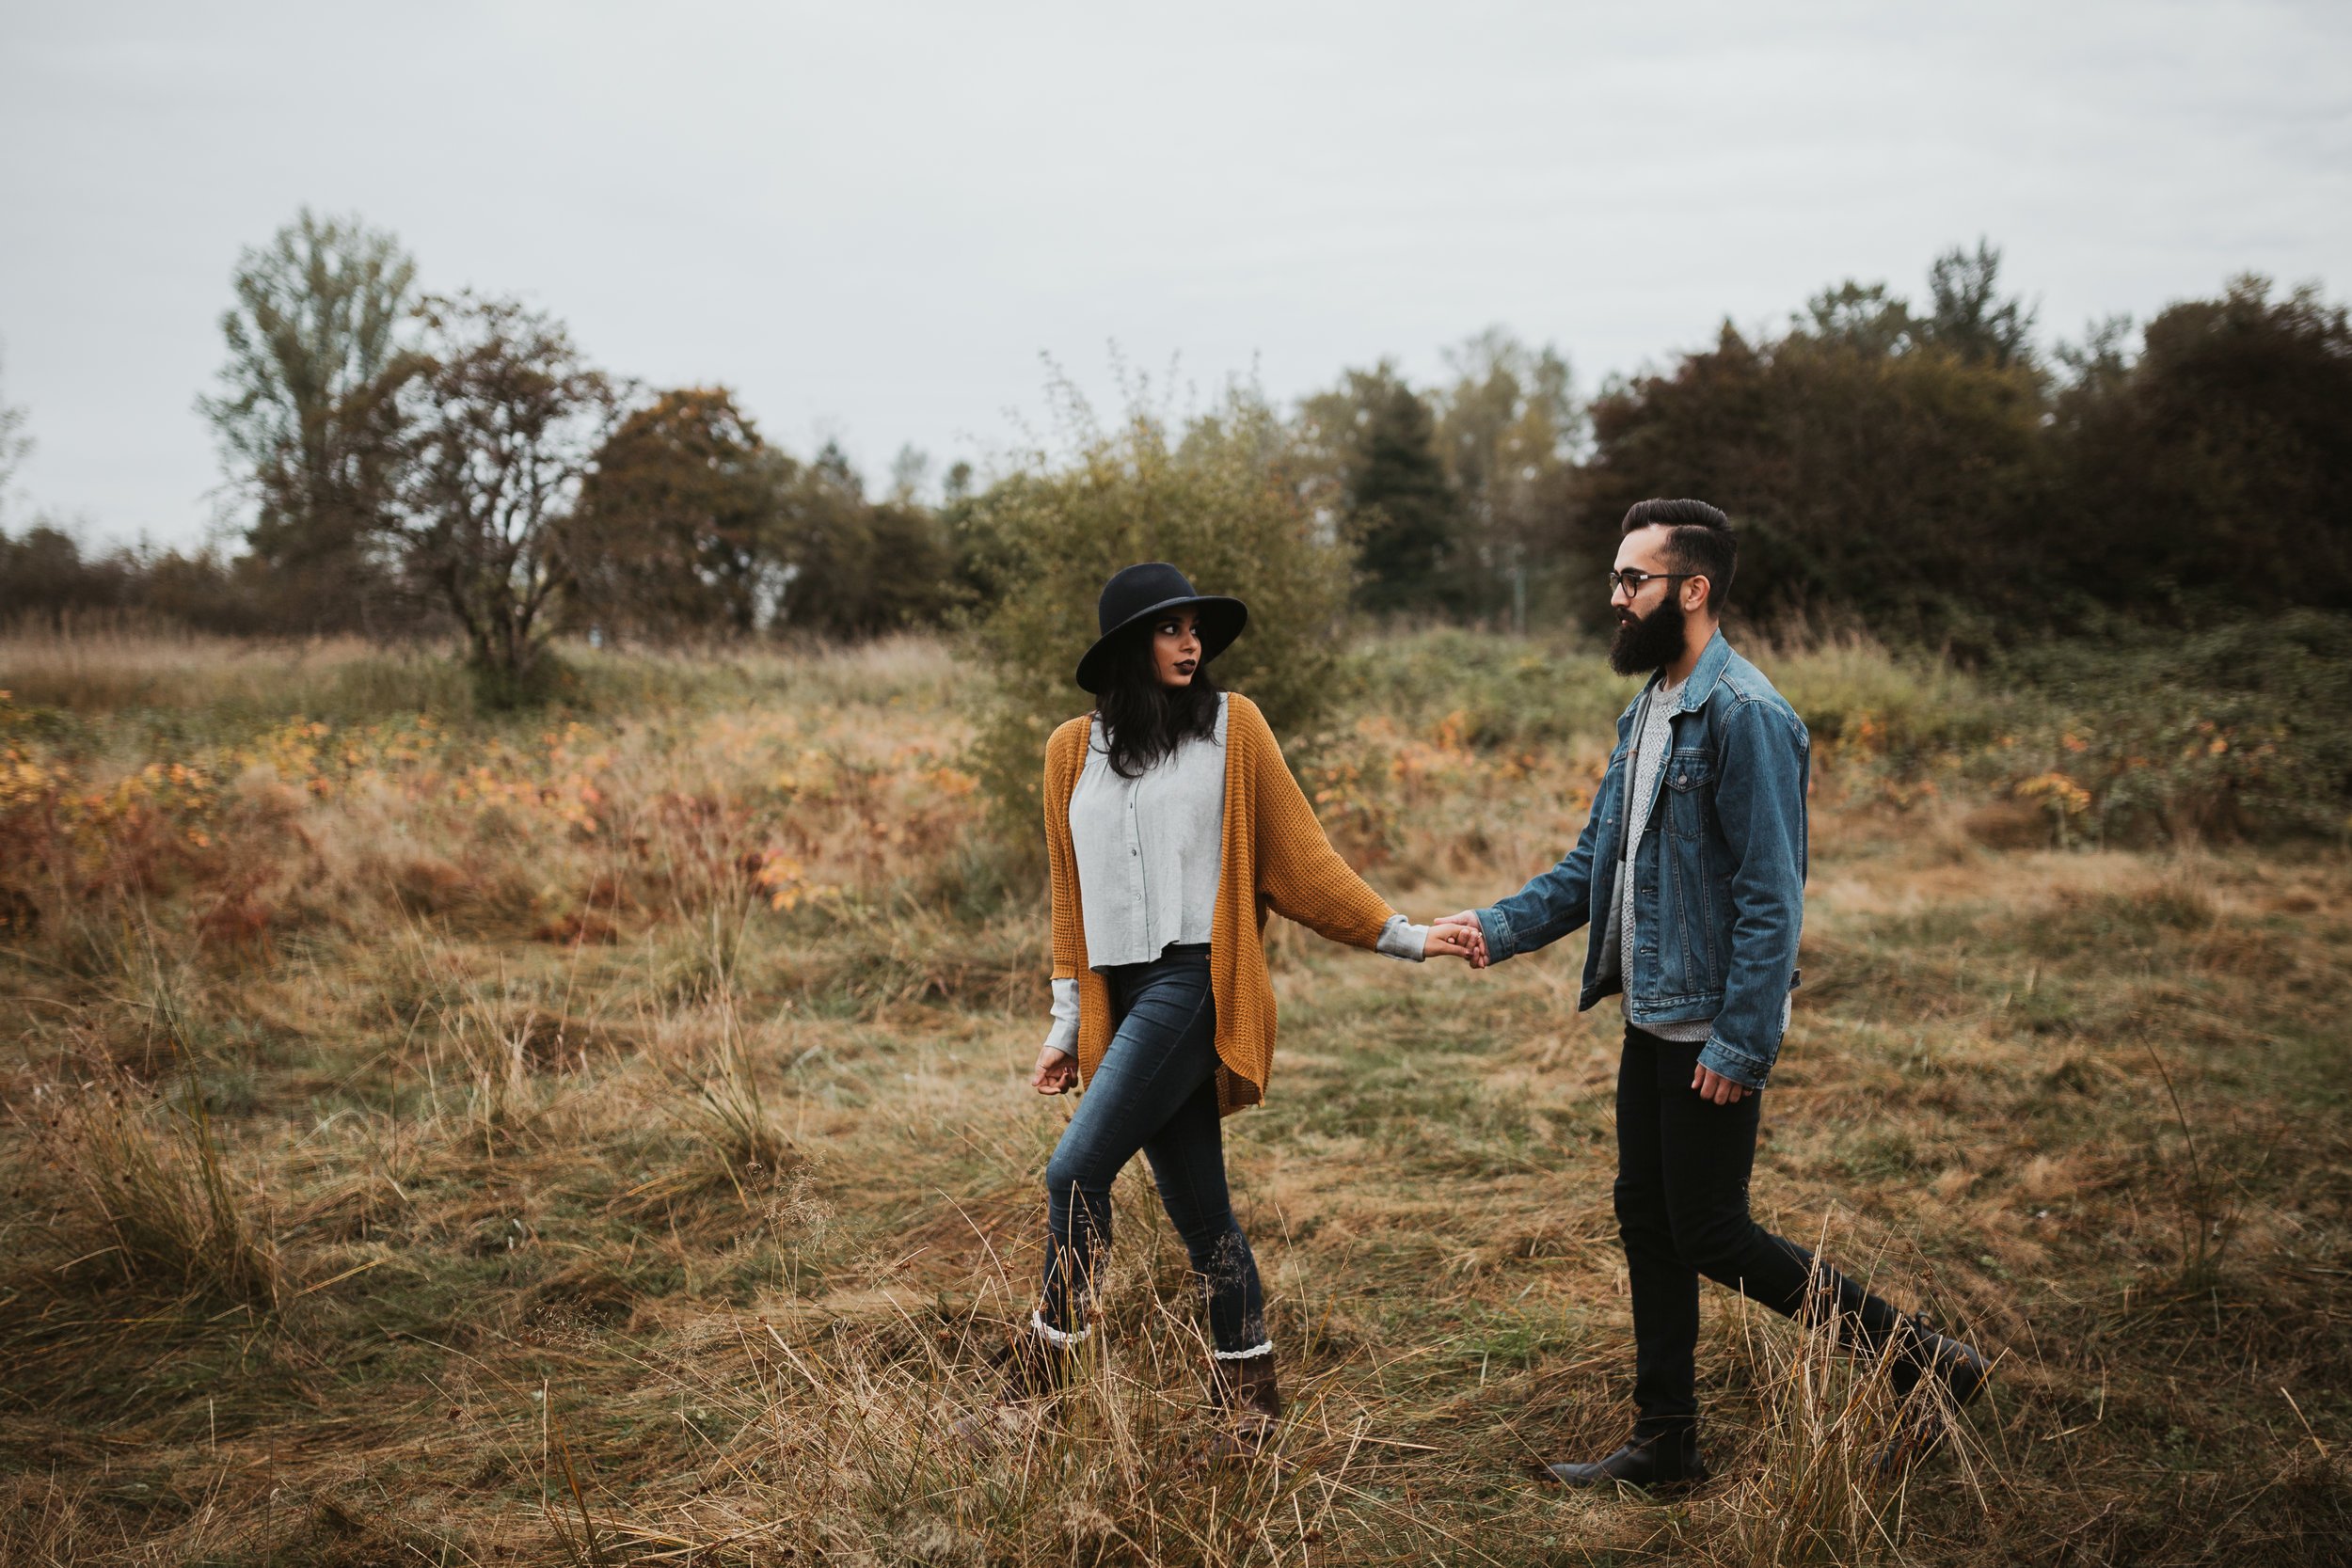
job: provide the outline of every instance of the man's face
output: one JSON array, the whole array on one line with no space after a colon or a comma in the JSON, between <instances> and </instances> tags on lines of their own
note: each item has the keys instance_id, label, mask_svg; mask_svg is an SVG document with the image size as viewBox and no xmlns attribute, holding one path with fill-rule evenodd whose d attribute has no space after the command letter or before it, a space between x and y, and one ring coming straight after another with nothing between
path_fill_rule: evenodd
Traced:
<instances>
[{"instance_id":1,"label":"man's face","mask_svg":"<svg viewBox=\"0 0 2352 1568\"><path fill-rule=\"evenodd\" d=\"M1645 674L1664 668L1682 657L1687 645L1687 616L1681 602L1681 591L1690 578L1665 576L1675 570L1666 557L1667 529L1650 526L1623 537L1613 565L1618 573L1632 571L1651 575L1637 589L1616 588L1611 597L1618 621L1609 655L1612 669L1621 675Z\"/></svg>"}]
</instances>

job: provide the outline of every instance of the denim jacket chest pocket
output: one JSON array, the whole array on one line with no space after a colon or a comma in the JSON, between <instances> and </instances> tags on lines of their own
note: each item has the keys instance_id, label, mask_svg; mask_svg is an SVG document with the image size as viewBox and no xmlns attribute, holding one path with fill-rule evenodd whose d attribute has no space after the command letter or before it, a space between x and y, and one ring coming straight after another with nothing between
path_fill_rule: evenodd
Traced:
<instances>
[{"instance_id":1,"label":"denim jacket chest pocket","mask_svg":"<svg viewBox=\"0 0 2352 1568\"><path fill-rule=\"evenodd\" d=\"M1680 839L1702 839L1708 836L1714 811L1714 784L1717 764L1712 752L1702 748L1673 751L1666 761L1663 784L1667 803L1664 815L1668 831Z\"/></svg>"}]
</instances>

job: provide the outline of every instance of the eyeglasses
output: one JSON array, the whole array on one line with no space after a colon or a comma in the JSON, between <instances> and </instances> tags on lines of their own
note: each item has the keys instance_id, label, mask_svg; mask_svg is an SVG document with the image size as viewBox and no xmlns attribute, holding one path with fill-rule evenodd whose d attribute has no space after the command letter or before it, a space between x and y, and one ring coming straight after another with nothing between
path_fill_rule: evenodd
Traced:
<instances>
[{"instance_id":1,"label":"eyeglasses","mask_svg":"<svg viewBox=\"0 0 2352 1568\"><path fill-rule=\"evenodd\" d=\"M1656 573L1629 568L1621 571L1613 569L1608 574L1607 578L1613 597L1621 588L1629 597L1638 595L1650 580L1679 580L1708 574L1692 572L1674 573Z\"/></svg>"}]
</instances>

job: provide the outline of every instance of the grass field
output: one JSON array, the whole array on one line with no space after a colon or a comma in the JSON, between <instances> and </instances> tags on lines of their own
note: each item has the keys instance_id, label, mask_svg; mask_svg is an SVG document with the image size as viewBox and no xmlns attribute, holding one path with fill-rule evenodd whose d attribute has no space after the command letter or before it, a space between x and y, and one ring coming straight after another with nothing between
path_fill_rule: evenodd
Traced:
<instances>
[{"instance_id":1,"label":"grass field","mask_svg":"<svg viewBox=\"0 0 2352 1568\"><path fill-rule=\"evenodd\" d=\"M1045 1011L1041 880L1017 849L992 846L964 753L979 689L953 648L917 641L822 655L682 659L573 653L567 704L533 716L477 711L464 681L431 656L87 638L0 645L0 1080L9 1203L0 1223L0 1560L32 1563L1584 1563L1588 1562L2315 1563L2352 1561L2352 1132L2341 1040L2352 1020L2352 863L2338 833L2251 846L2205 833L2236 731L2193 713L2108 726L1851 643L1765 657L1818 735L1804 989L1766 1108L1756 1210L2002 1357L1962 1442L1889 1491L1860 1475L1885 1392L1783 1323L1709 1287L1701 1369L1713 1485L1673 1504L1548 1492L1527 1467L1611 1447L1629 1420L1630 1330L1610 1204L1614 1013L1573 1011L1582 938L1489 972L1401 965L1274 928L1282 1034L1267 1105L1226 1123L1236 1197L1264 1269L1294 1411L1268 1460L1200 1469L1202 1351L1179 1248L1139 1167L1121 1180L1121 1238L1094 1358L1054 1430L990 1458L947 1441L1037 1273L1042 1164L1069 1111L1025 1089ZM1362 653L1336 718L1292 747L1334 838L1416 919L1509 893L1573 839L1625 692L1590 650L1427 633Z\"/></svg>"}]
</instances>

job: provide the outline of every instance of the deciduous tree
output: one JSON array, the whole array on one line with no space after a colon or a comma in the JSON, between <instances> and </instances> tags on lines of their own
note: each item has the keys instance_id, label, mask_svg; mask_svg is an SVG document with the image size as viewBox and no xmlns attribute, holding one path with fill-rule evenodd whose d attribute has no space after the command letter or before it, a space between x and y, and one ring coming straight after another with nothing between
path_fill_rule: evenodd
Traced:
<instances>
[{"instance_id":1,"label":"deciduous tree","mask_svg":"<svg viewBox=\"0 0 2352 1568\"><path fill-rule=\"evenodd\" d=\"M1937 257L1930 272L1931 312L1919 325L1922 340L1947 348L1963 358L2003 369L2017 366L2032 369L2036 363L2031 338L2037 313L2016 296L2004 297L1999 291L2000 252L1980 238L1973 254L1955 247Z\"/></svg>"},{"instance_id":2,"label":"deciduous tree","mask_svg":"<svg viewBox=\"0 0 2352 1568\"><path fill-rule=\"evenodd\" d=\"M1575 453L1582 424L1565 359L1550 347L1533 350L1501 328L1489 328L1446 354L1454 381L1438 395L1437 448L1460 501L1465 609L1525 630L1531 595L1555 609L1563 593L1565 536L1571 516Z\"/></svg>"},{"instance_id":3,"label":"deciduous tree","mask_svg":"<svg viewBox=\"0 0 2352 1568\"><path fill-rule=\"evenodd\" d=\"M421 309L431 345L422 371L410 385L398 519L404 564L409 580L446 609L464 629L471 660L499 694L529 693L551 624L549 610L573 579L571 527L595 455L612 433L621 401L611 378L586 362L562 325L515 301L465 295L427 300Z\"/></svg>"},{"instance_id":4,"label":"deciduous tree","mask_svg":"<svg viewBox=\"0 0 2352 1568\"><path fill-rule=\"evenodd\" d=\"M578 589L577 615L585 622L663 639L754 633L769 621L784 587L777 530L783 513L775 458L725 388L673 389L628 414L596 457L572 537L571 558Z\"/></svg>"},{"instance_id":5,"label":"deciduous tree","mask_svg":"<svg viewBox=\"0 0 2352 1568\"><path fill-rule=\"evenodd\" d=\"M955 561L939 516L914 500L906 486L894 484L893 497L877 503L866 497L864 481L838 444L828 442L812 464L773 464L780 511L776 549L785 575L776 624L787 632L855 640L937 622L954 597Z\"/></svg>"},{"instance_id":6,"label":"deciduous tree","mask_svg":"<svg viewBox=\"0 0 2352 1568\"><path fill-rule=\"evenodd\" d=\"M1818 296L1788 333L1753 341L1726 323L1714 347L1614 388L1593 404L1596 451L1585 474L1579 555L1597 582L1626 507L1648 496L1696 495L1726 509L1744 536L1732 604L1771 617L1797 610L1864 622L1891 635L1975 640L2049 610L2052 580L2045 529L2037 521L2050 493L2042 377L2026 360L1960 351L1937 339L1883 286L1849 284ZM1605 619L1606 600L1596 591L1586 613Z\"/></svg>"},{"instance_id":7,"label":"deciduous tree","mask_svg":"<svg viewBox=\"0 0 2352 1568\"><path fill-rule=\"evenodd\" d=\"M2112 330L2074 356L2075 380L2058 397L2054 435L2064 477L2063 514L2050 534L2071 578L2092 596L2136 611L2177 615L2218 605L2352 609L2352 320L2309 287L2276 295L2268 279L2249 276L2233 281L2219 298L2173 304L2148 324L2139 354L2129 356Z\"/></svg>"},{"instance_id":8,"label":"deciduous tree","mask_svg":"<svg viewBox=\"0 0 2352 1568\"><path fill-rule=\"evenodd\" d=\"M233 278L237 303L219 319L228 352L218 392L197 404L215 428L230 485L254 510L246 535L248 550L276 578L279 607L290 623L315 628L367 626L384 608L383 535L391 516L403 388L419 368L410 312L414 264L389 233L369 229L357 218L325 218L306 209L267 245L244 252Z\"/></svg>"}]
</instances>

